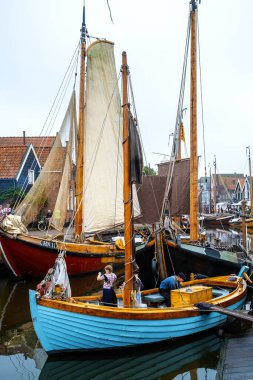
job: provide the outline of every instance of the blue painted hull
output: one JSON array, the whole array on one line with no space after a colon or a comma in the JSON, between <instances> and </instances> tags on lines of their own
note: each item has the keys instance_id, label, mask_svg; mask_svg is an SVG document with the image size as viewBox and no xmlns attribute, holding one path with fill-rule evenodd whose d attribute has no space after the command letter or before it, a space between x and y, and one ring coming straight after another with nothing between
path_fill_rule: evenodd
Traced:
<instances>
[{"instance_id":1,"label":"blue painted hull","mask_svg":"<svg viewBox=\"0 0 253 380\"><path fill-rule=\"evenodd\" d=\"M48 353L57 351L103 349L122 347L159 342L165 340L182 337L201 332L218 326L226 322L226 315L215 312L208 313L190 317L163 319L145 319L145 313L147 310L143 309L144 316L143 319L129 319L109 318L66 311L37 304L35 296L35 291L30 291L30 306L32 319L36 333L43 347ZM244 297L236 303L227 308L231 310L240 309L245 301Z\"/></svg>"}]
</instances>

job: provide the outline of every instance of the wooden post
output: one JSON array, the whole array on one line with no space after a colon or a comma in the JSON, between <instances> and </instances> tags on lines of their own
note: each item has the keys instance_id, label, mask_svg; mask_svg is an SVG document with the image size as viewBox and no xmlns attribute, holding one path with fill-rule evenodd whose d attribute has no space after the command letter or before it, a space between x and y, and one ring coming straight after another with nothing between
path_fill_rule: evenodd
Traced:
<instances>
[{"instance_id":1,"label":"wooden post","mask_svg":"<svg viewBox=\"0 0 253 380\"><path fill-rule=\"evenodd\" d=\"M83 187L84 179L83 172L84 150L84 118L85 96L85 66L86 48L85 35L86 31L85 18L85 6L83 6L83 16L81 44L80 74L80 80L79 103L79 115L78 142L77 162L76 173L76 205L75 228L75 233L78 237L82 233L83 208Z\"/></svg>"},{"instance_id":2,"label":"wooden post","mask_svg":"<svg viewBox=\"0 0 253 380\"><path fill-rule=\"evenodd\" d=\"M124 226L125 248L125 280L124 297L123 299L125 308L131 306L131 294L133 289L132 256L133 233L132 226L132 194L130 174L130 155L129 132L129 108L127 86L127 78L129 73L127 63L127 57L126 52L122 52L122 66L123 98L123 155L124 185L123 189L124 207Z\"/></svg>"},{"instance_id":3,"label":"wooden post","mask_svg":"<svg viewBox=\"0 0 253 380\"><path fill-rule=\"evenodd\" d=\"M191 75L190 98L190 174L191 172L190 179L190 239L195 242L198 238L198 168L197 145L197 75L196 71L197 51L196 24L196 17L197 7L196 0L192 0L191 21Z\"/></svg>"},{"instance_id":4,"label":"wooden post","mask_svg":"<svg viewBox=\"0 0 253 380\"><path fill-rule=\"evenodd\" d=\"M214 213L216 213L217 197L217 185L216 170L216 156L214 156L214 188L213 192L214 202Z\"/></svg>"},{"instance_id":5,"label":"wooden post","mask_svg":"<svg viewBox=\"0 0 253 380\"><path fill-rule=\"evenodd\" d=\"M211 166L210 168L210 177L209 175L210 181L210 186L209 201L209 212L211 215L212 211L212 181L211 170Z\"/></svg>"},{"instance_id":6,"label":"wooden post","mask_svg":"<svg viewBox=\"0 0 253 380\"><path fill-rule=\"evenodd\" d=\"M247 252L247 241L246 232L247 234L246 229L246 219L245 210L246 202L247 201L243 200L241 202L242 209L242 213L241 217L242 221L242 240L243 246Z\"/></svg>"}]
</instances>

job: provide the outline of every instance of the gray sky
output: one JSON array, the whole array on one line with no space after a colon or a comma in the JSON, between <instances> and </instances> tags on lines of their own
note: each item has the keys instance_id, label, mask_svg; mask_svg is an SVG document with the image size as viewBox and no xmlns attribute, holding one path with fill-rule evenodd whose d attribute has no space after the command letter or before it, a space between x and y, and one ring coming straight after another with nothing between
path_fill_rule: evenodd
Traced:
<instances>
[{"instance_id":1,"label":"gray sky","mask_svg":"<svg viewBox=\"0 0 253 380\"><path fill-rule=\"evenodd\" d=\"M161 161L162 157L151 152L158 152L169 154L171 146L168 147L169 136L174 130L181 76L189 8L189 0L109 0L114 24L111 23L106 0L86 0L87 27L90 35L106 38L115 42L116 64L120 67L122 50L127 51L132 80L138 117L148 163L152 166ZM21 136L24 129L28 135L39 135L70 60L78 43L82 16L82 0L45 0L41 1L27 0L1 0L0 25L0 92L1 136ZM253 54L252 49L253 23L252 24L253 0L202 0L199 10L199 23L205 133L206 165L211 164L213 171L213 159L216 154L218 172L223 173L242 172L247 173L248 169L246 154L246 146L251 145L253 156L252 123ZM201 156L200 175L204 173L203 133L200 102L198 117L199 125L198 151ZM184 107L188 109L184 118L186 133L189 129L189 86L187 85ZM64 109L59 117L59 125L63 115ZM190 149L188 141L187 148L188 153ZM54 134L58 129L56 124Z\"/></svg>"}]
</instances>

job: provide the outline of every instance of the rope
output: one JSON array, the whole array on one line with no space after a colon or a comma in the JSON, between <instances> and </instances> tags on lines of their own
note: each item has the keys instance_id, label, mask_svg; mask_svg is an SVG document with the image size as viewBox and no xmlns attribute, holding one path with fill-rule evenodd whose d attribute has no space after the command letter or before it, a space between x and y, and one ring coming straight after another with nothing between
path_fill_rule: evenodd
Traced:
<instances>
[{"instance_id":1,"label":"rope","mask_svg":"<svg viewBox=\"0 0 253 380\"><path fill-rule=\"evenodd\" d=\"M109 10L110 18L113 24L113 22L112 15L110 6L109 1L110 0L107 0L107 5Z\"/></svg>"},{"instance_id":2,"label":"rope","mask_svg":"<svg viewBox=\"0 0 253 380\"><path fill-rule=\"evenodd\" d=\"M169 193L171 186L173 172L174 168L174 164L177 154L177 149L178 139L180 138L179 134L179 130L181 122L183 102L184 100L185 84L186 78L187 60L189 48L190 36L191 18L189 13L186 39L185 48L183 67L181 81L179 96L178 106L177 111L175 127L175 131L173 139L172 149L171 156L171 163L167 177L165 194L162 208L161 219L161 224L164 220L165 214L165 209L168 208L168 199Z\"/></svg>"},{"instance_id":3,"label":"rope","mask_svg":"<svg viewBox=\"0 0 253 380\"><path fill-rule=\"evenodd\" d=\"M200 86L201 102L201 110L202 122L203 138L203 142L204 158L205 176L206 178L207 176L206 157L205 139L205 135L204 118L204 112L203 101L203 97L202 78L202 71L201 66L200 51L200 47L199 28L199 22L198 11L197 13L197 29L198 43L199 61L200 82Z\"/></svg>"},{"instance_id":4,"label":"rope","mask_svg":"<svg viewBox=\"0 0 253 380\"><path fill-rule=\"evenodd\" d=\"M130 97L131 98L133 105L133 112L134 116L137 121L137 125L136 125L140 139L142 151L143 152L144 160L147 167L148 165L145 149L139 127L138 118L136 109L134 96L133 92L133 88L132 83L131 76L129 73L129 79ZM156 195L154 189L153 184L151 176L149 179L153 195L157 212L158 216L159 214L159 209ZM142 185L141 184L137 192L137 194L139 190Z\"/></svg>"},{"instance_id":5,"label":"rope","mask_svg":"<svg viewBox=\"0 0 253 380\"><path fill-rule=\"evenodd\" d=\"M44 130L45 135L50 134L60 109L68 87L73 70L73 66L78 56L77 51L80 45L79 43L75 50L61 83L49 112L44 123L41 131L39 136L41 136ZM26 190L29 185L28 180L23 183L18 196L13 207L15 209L20 204L22 197ZM39 160L43 153L46 143L48 136L44 136L38 148L40 151L38 158ZM31 169L36 167L37 160L34 158L31 165ZM26 178L28 178L28 174L27 176Z\"/></svg>"}]
</instances>

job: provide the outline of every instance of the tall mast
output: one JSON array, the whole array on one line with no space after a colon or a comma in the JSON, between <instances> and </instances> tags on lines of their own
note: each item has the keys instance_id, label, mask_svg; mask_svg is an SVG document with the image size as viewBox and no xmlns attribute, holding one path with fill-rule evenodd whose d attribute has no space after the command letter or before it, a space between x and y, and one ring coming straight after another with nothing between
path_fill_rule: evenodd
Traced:
<instances>
[{"instance_id":1,"label":"tall mast","mask_svg":"<svg viewBox=\"0 0 253 380\"><path fill-rule=\"evenodd\" d=\"M77 159L76 178L76 205L75 228L75 232L78 237L82 231L83 207L83 201L82 203L83 195L83 185L84 181L83 174L83 168L84 152L83 154L84 146L84 121L85 93L85 70L86 48L86 35L85 12L85 0L83 0L83 16L81 32L81 48L80 71L80 82L79 105L79 116L78 141Z\"/></svg>"},{"instance_id":2,"label":"tall mast","mask_svg":"<svg viewBox=\"0 0 253 380\"><path fill-rule=\"evenodd\" d=\"M251 163L250 146L246 147L246 152L248 152L249 166L249 181L250 197L250 213L252 216L253 210L252 211L253 202L253 197L252 180Z\"/></svg>"},{"instance_id":3,"label":"tall mast","mask_svg":"<svg viewBox=\"0 0 253 380\"><path fill-rule=\"evenodd\" d=\"M212 211L212 185L211 187L212 182L211 169L211 165L210 168L210 172L209 176L210 186L209 201L209 212L211 215Z\"/></svg>"},{"instance_id":4,"label":"tall mast","mask_svg":"<svg viewBox=\"0 0 253 380\"><path fill-rule=\"evenodd\" d=\"M214 156L214 188L213 192L214 206L214 213L216 213L217 197L217 181L216 166L216 156Z\"/></svg>"},{"instance_id":5,"label":"tall mast","mask_svg":"<svg viewBox=\"0 0 253 380\"><path fill-rule=\"evenodd\" d=\"M197 4L197 0L191 0L192 7L190 16L191 18L191 72L190 101L190 168L190 235L190 240L195 241L198 239L198 168L197 145L197 75L196 71L197 53L196 23Z\"/></svg>"},{"instance_id":6,"label":"tall mast","mask_svg":"<svg viewBox=\"0 0 253 380\"><path fill-rule=\"evenodd\" d=\"M129 110L128 95L127 80L129 73L127 62L127 57L126 52L122 52L122 65L121 69L122 73L123 97L123 143L123 159L124 181L123 189L124 207L124 226L125 248L125 282L126 284L124 290L124 306L129 307L131 304L131 293L133 288L132 271L132 258L133 254L132 249L133 238L132 221L132 192L130 174L130 152L129 129Z\"/></svg>"}]
</instances>

